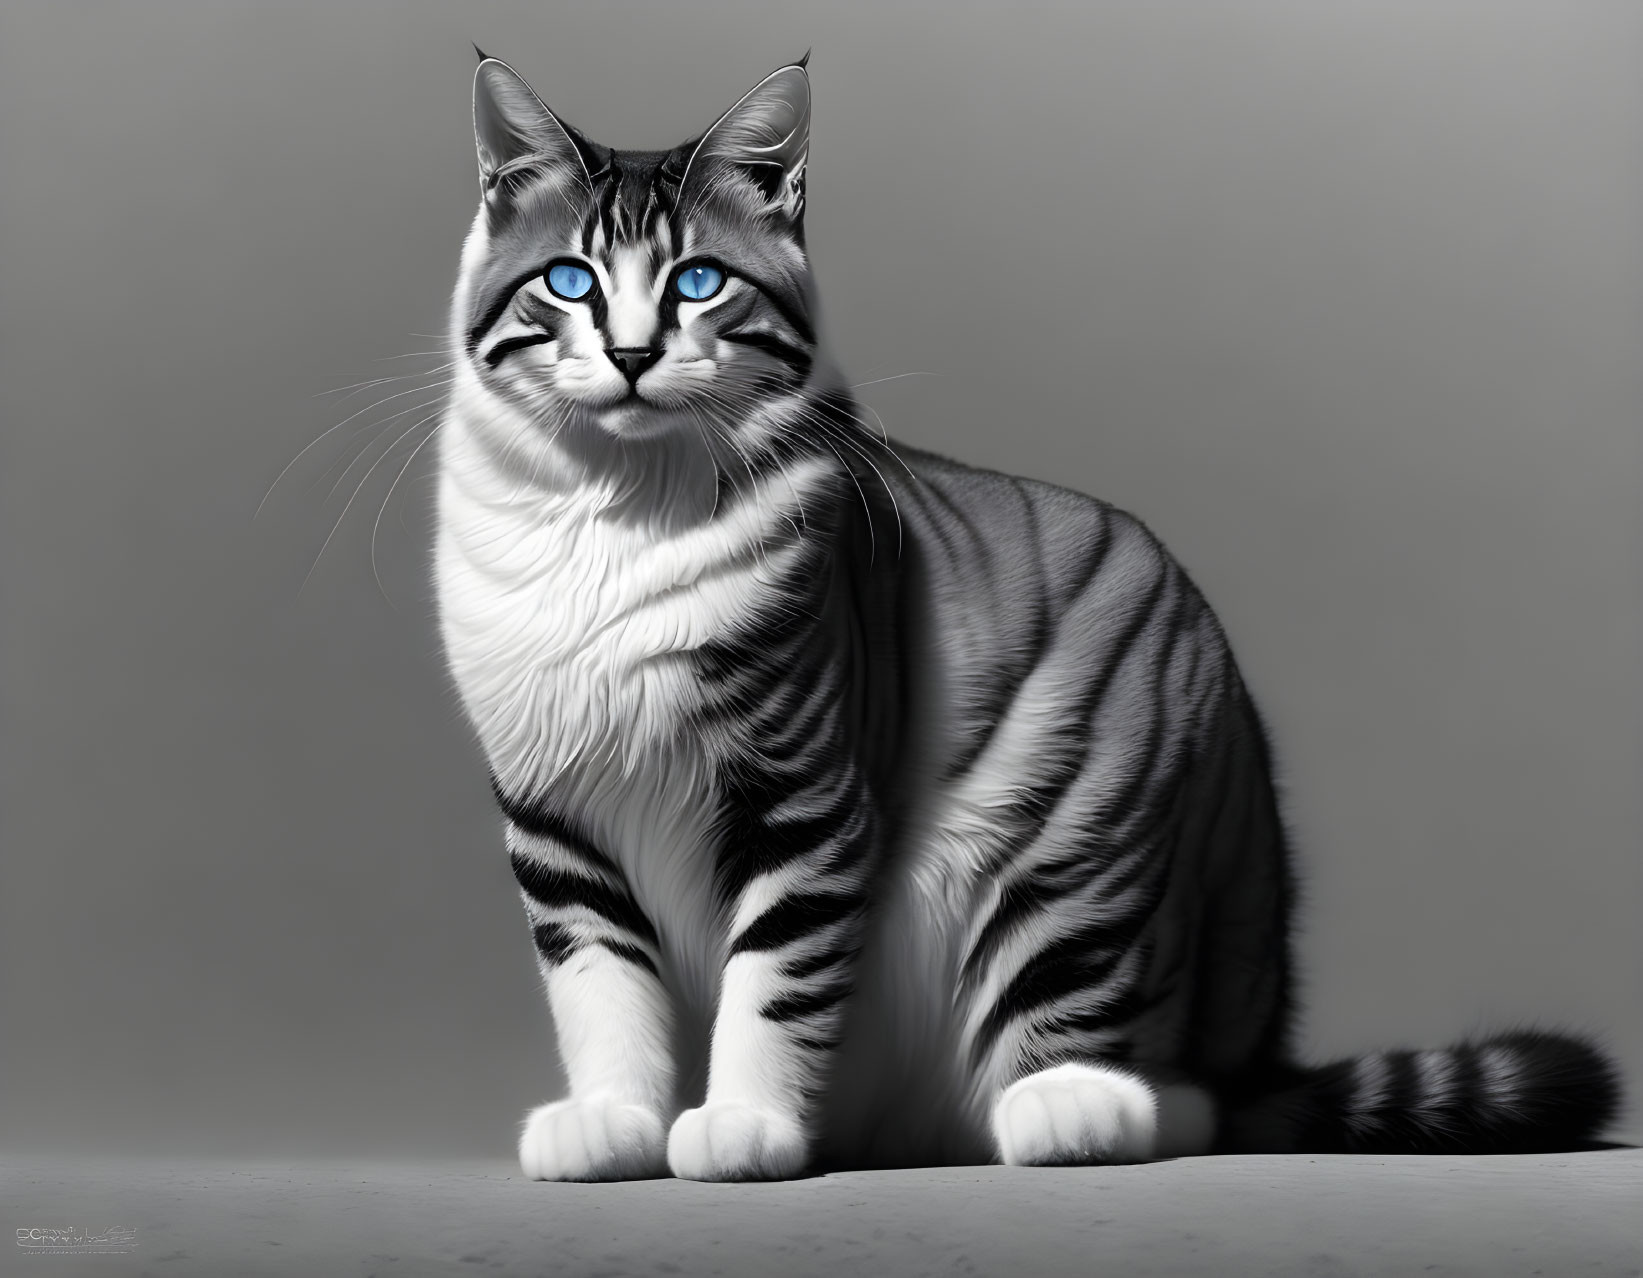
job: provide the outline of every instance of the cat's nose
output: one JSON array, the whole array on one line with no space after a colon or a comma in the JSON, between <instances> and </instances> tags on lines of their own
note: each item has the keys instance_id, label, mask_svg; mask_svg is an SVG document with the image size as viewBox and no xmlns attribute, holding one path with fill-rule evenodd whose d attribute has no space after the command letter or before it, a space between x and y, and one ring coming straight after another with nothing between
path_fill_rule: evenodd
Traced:
<instances>
[{"instance_id":1,"label":"cat's nose","mask_svg":"<svg viewBox=\"0 0 1643 1278\"><path fill-rule=\"evenodd\" d=\"M605 353L622 372L630 386L634 386L642 373L657 361L661 353L657 348L606 348Z\"/></svg>"}]
</instances>

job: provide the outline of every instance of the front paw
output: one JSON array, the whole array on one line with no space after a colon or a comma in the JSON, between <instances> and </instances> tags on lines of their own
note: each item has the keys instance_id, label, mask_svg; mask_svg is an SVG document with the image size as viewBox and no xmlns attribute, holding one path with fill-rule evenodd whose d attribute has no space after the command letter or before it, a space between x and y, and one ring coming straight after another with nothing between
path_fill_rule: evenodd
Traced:
<instances>
[{"instance_id":1,"label":"front paw","mask_svg":"<svg viewBox=\"0 0 1643 1278\"><path fill-rule=\"evenodd\" d=\"M660 1117L649 1108L608 1097L564 1100L538 1107L529 1114L522 1129L518 1149L521 1168L528 1177L538 1180L602 1181L652 1178L666 1173L664 1133Z\"/></svg>"},{"instance_id":2,"label":"front paw","mask_svg":"<svg viewBox=\"0 0 1643 1278\"><path fill-rule=\"evenodd\" d=\"M694 1180L727 1181L784 1179L800 1173L809 1159L809 1143L797 1119L778 1111L742 1103L720 1101L683 1112L675 1122L668 1139L667 1160L675 1176Z\"/></svg>"}]
</instances>

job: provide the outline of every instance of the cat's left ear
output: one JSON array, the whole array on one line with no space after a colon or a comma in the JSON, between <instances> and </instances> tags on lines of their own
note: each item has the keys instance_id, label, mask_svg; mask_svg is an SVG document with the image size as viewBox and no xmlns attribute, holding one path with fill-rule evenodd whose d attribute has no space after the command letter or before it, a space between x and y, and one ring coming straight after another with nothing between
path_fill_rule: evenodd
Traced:
<instances>
[{"instance_id":1,"label":"cat's left ear","mask_svg":"<svg viewBox=\"0 0 1643 1278\"><path fill-rule=\"evenodd\" d=\"M779 68L759 83L717 121L697 143L684 173L684 186L705 180L708 171L727 163L744 173L766 197L764 212L776 214L795 224L801 220L805 202L805 177L809 146L810 88L804 62Z\"/></svg>"}]
</instances>

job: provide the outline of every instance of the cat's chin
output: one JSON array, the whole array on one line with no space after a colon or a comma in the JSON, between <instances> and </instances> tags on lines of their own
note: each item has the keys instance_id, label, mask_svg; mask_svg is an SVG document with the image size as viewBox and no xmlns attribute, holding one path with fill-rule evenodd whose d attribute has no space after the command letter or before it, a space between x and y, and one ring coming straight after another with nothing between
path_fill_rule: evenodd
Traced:
<instances>
[{"instance_id":1,"label":"cat's chin","mask_svg":"<svg viewBox=\"0 0 1643 1278\"><path fill-rule=\"evenodd\" d=\"M597 419L601 428L615 438L629 440L653 439L674 433L687 427L691 420L688 414L675 409L666 408L635 397L631 397L598 412Z\"/></svg>"}]
</instances>

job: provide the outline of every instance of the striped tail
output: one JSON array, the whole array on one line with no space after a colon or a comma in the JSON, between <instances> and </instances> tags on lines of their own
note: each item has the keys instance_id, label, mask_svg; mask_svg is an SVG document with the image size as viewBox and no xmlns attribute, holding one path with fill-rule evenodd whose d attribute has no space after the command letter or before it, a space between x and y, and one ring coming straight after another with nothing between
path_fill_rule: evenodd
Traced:
<instances>
[{"instance_id":1,"label":"striped tail","mask_svg":"<svg viewBox=\"0 0 1643 1278\"><path fill-rule=\"evenodd\" d=\"M1270 1153L1463 1154L1545 1152L1570 1149L1593 1141L1615 1117L1622 1095L1615 1067L1591 1045L1572 1037L1525 1030L1441 1050L1376 1052L1318 1067L1284 1066L1224 1091L1217 1152Z\"/></svg>"}]
</instances>

